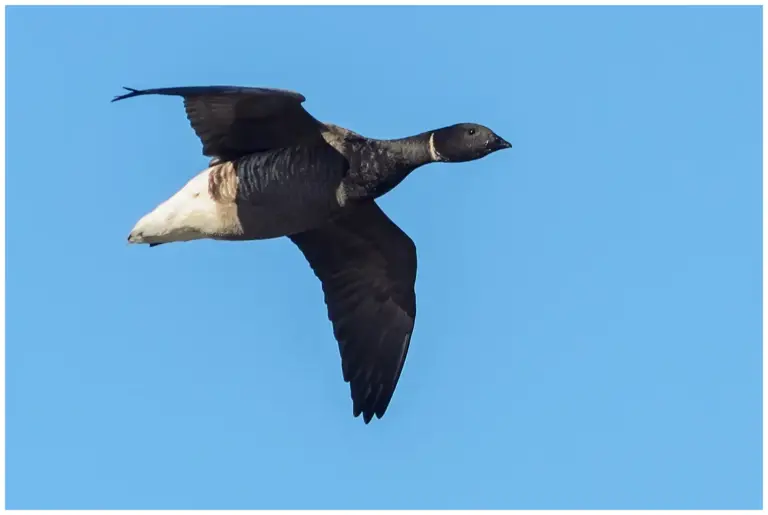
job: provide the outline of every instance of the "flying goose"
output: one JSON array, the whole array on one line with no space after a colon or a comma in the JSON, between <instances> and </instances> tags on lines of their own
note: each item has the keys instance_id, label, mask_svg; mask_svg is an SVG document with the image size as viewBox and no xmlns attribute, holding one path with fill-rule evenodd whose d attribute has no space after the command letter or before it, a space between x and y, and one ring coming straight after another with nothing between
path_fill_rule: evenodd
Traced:
<instances>
[{"instance_id":1,"label":"flying goose","mask_svg":"<svg viewBox=\"0 0 768 515\"><path fill-rule=\"evenodd\" d=\"M114 97L113 101L146 95L181 96L189 122L202 143L204 155L211 158L209 165L176 193L140 219L128 236L129 243L155 245L201 239L238 241L288 237L299 248L321 283L329 319L339 346L343 377L350 385L354 418L362 414L365 424L386 412L403 368L415 322L415 286L417 259L415 244L378 206L374 200L390 191L416 168L435 162L455 163L476 160L512 145L486 127L472 123L462 123L395 140L370 139L338 126L318 121L303 108L304 95L283 89L228 86L206 86L136 90Z\"/></svg>"}]
</instances>

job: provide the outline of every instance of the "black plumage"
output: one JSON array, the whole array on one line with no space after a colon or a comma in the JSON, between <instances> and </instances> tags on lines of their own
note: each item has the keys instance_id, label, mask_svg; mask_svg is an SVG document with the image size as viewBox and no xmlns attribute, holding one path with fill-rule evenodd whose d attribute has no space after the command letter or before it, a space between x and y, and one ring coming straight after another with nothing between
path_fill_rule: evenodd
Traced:
<instances>
[{"instance_id":1,"label":"black plumage","mask_svg":"<svg viewBox=\"0 0 768 515\"><path fill-rule=\"evenodd\" d=\"M344 380L351 383L354 415L363 414L367 423L375 412L380 418L387 408L402 370L414 325L416 313L415 286L417 263L416 249L412 240L384 214L374 201L363 203L352 215L340 217L316 229L289 236L305 256L322 284L329 315L340 350Z\"/></svg>"},{"instance_id":2,"label":"black plumage","mask_svg":"<svg viewBox=\"0 0 768 515\"><path fill-rule=\"evenodd\" d=\"M149 94L182 96L187 116L193 129L202 142L204 155L218 158L224 161L250 154L294 145L314 135L319 137L319 122L303 109L304 96L287 90L226 86L207 86L203 87L185 87L138 90L128 88L130 93L113 98L113 101Z\"/></svg>"},{"instance_id":3,"label":"black plumage","mask_svg":"<svg viewBox=\"0 0 768 515\"><path fill-rule=\"evenodd\" d=\"M402 371L414 329L416 310L415 289L417 256L415 244L378 206L374 200L398 185L413 170L428 163L471 161L512 146L489 129L478 124L459 124L395 140L370 139L335 125L319 122L302 107L305 96L288 90L227 86L132 89L112 101L149 94L181 96L192 128L203 143L203 154L212 158L208 192L213 200L224 206L228 186L232 190L233 218L215 229L199 227L194 237L155 230L156 235L137 224L128 241L153 245L202 237L227 240L250 240L287 236L299 248L321 283L329 319L339 346L344 380L350 383L354 417L362 414L365 424L386 412Z\"/></svg>"}]
</instances>

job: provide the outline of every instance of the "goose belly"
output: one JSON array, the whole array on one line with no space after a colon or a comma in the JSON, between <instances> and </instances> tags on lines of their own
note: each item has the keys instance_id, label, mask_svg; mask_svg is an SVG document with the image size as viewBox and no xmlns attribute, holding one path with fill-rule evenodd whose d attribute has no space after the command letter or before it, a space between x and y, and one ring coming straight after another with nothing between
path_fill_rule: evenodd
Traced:
<instances>
[{"instance_id":1,"label":"goose belly","mask_svg":"<svg viewBox=\"0 0 768 515\"><path fill-rule=\"evenodd\" d=\"M341 182L348 165L345 159L331 147L325 145L318 147L296 147L247 156L233 163L237 177L237 193L236 197L237 217L242 227L242 233L237 239L266 239L294 234L317 226L325 222L340 208L343 201L338 194Z\"/></svg>"}]
</instances>

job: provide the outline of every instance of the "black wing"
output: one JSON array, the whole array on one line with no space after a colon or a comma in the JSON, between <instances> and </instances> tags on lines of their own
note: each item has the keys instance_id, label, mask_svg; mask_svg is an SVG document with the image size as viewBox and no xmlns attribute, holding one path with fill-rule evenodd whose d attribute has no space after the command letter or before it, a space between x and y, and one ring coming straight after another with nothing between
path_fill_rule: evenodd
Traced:
<instances>
[{"instance_id":1,"label":"black wing","mask_svg":"<svg viewBox=\"0 0 768 515\"><path fill-rule=\"evenodd\" d=\"M305 97L297 92L278 89L229 86L204 86L200 87L182 87L139 90L128 88L129 93L115 97L112 101L150 94L182 96L188 118L194 131L203 142L203 155L229 160L256 152L295 145L310 136L318 136L321 124L302 107Z\"/></svg>"},{"instance_id":2,"label":"black wing","mask_svg":"<svg viewBox=\"0 0 768 515\"><path fill-rule=\"evenodd\" d=\"M372 200L352 210L344 216L315 229L290 236L291 240L299 247L322 284L329 316L340 350L344 380L350 383L354 417L363 414L365 423L369 423L374 414L381 418L389 405L404 364L415 322L416 306L414 291L417 265L416 249L413 242Z\"/></svg>"}]
</instances>

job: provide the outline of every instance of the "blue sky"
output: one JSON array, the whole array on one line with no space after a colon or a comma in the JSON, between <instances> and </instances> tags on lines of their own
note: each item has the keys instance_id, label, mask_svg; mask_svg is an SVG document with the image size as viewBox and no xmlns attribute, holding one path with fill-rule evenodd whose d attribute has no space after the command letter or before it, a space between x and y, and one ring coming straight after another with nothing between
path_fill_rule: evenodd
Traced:
<instances>
[{"instance_id":1,"label":"blue sky","mask_svg":"<svg viewBox=\"0 0 768 515\"><path fill-rule=\"evenodd\" d=\"M45 8L7 10L7 508L760 508L762 495L761 296L761 8ZM399 137L467 120L485 124L513 143L515 148L473 163L429 165L415 173L380 203L418 245L417 325L405 369L386 416L366 426L355 418L317 279L288 239L243 243L194 242L154 248L127 246L126 236L138 218L177 190L207 163L178 98L145 98L110 104L122 88L207 84L256 85L300 90L312 114L372 137Z\"/></svg>"}]
</instances>

